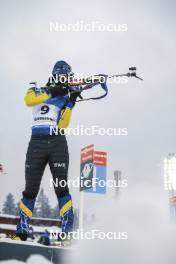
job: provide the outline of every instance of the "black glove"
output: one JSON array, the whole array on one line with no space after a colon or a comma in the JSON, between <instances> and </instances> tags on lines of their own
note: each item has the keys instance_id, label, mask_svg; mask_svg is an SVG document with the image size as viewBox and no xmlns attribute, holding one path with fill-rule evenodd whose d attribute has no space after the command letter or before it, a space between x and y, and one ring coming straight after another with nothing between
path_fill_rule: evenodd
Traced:
<instances>
[{"instance_id":1,"label":"black glove","mask_svg":"<svg viewBox=\"0 0 176 264\"><path fill-rule=\"evenodd\" d=\"M46 85L48 89L48 93L51 94L52 97L59 96L66 96L64 95L68 94L69 88L68 90L68 85L67 83L63 83L57 82L57 84L53 78L50 81L50 77Z\"/></svg>"},{"instance_id":2,"label":"black glove","mask_svg":"<svg viewBox=\"0 0 176 264\"><path fill-rule=\"evenodd\" d=\"M75 92L71 92L70 95L70 100L73 104L74 106L78 97L82 99L83 97L81 95L81 91L73 91Z\"/></svg>"},{"instance_id":3,"label":"black glove","mask_svg":"<svg viewBox=\"0 0 176 264\"><path fill-rule=\"evenodd\" d=\"M68 94L68 88L66 86L62 85L56 85L54 86L50 86L48 90L52 97L59 96L66 96L64 95Z\"/></svg>"}]
</instances>

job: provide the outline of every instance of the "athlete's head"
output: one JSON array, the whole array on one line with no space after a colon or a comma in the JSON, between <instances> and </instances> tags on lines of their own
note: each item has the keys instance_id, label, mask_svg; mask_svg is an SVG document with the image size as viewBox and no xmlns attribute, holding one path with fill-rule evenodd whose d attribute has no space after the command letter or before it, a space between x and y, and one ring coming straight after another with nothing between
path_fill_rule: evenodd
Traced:
<instances>
[{"instance_id":1,"label":"athlete's head","mask_svg":"<svg viewBox=\"0 0 176 264\"><path fill-rule=\"evenodd\" d=\"M57 61L56 64L55 64L53 69L52 72L53 75L69 75L72 71L72 69L70 65L66 62L61 60L62 61Z\"/></svg>"},{"instance_id":2,"label":"athlete's head","mask_svg":"<svg viewBox=\"0 0 176 264\"><path fill-rule=\"evenodd\" d=\"M57 61L54 66L52 72L52 77L51 75L46 85L51 88L52 87L56 87L54 88L58 90L57 91L58 95L66 95L68 92L68 87L67 89L68 83L68 76L72 74L72 70L70 65L66 62L61 60L62 61Z\"/></svg>"}]
</instances>

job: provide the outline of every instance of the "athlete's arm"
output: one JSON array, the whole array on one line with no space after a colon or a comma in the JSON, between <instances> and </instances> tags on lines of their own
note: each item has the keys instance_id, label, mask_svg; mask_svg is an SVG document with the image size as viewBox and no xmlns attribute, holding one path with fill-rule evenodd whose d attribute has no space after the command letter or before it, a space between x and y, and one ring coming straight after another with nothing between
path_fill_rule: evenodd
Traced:
<instances>
[{"instance_id":1,"label":"athlete's arm","mask_svg":"<svg viewBox=\"0 0 176 264\"><path fill-rule=\"evenodd\" d=\"M62 111L61 113L61 117L58 123L58 128L67 128L69 125L71 120L72 114L72 110L75 105L77 97L81 95L80 87L78 86L76 87L75 85L75 93L71 93L70 96L69 101L65 107ZM77 93L76 91L77 89Z\"/></svg>"},{"instance_id":2,"label":"athlete's arm","mask_svg":"<svg viewBox=\"0 0 176 264\"><path fill-rule=\"evenodd\" d=\"M61 117L58 123L58 128L67 128L69 125L71 120L73 105L70 101L65 108L61 111Z\"/></svg>"},{"instance_id":3,"label":"athlete's arm","mask_svg":"<svg viewBox=\"0 0 176 264\"><path fill-rule=\"evenodd\" d=\"M24 98L25 104L30 107L40 104L44 102L49 99L49 95L45 92L40 94L37 94L34 90L30 88L27 92Z\"/></svg>"}]
</instances>

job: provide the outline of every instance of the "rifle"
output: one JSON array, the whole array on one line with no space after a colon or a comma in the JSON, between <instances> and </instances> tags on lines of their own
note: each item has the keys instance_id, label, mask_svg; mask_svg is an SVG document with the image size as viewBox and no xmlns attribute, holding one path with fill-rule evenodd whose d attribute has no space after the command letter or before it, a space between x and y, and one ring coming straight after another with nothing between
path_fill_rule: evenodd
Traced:
<instances>
[{"instance_id":1,"label":"rifle","mask_svg":"<svg viewBox=\"0 0 176 264\"><path fill-rule=\"evenodd\" d=\"M118 77L134 77L142 81L143 81L143 79L139 77L136 73L137 68L135 67L130 67L128 72L124 74L107 75L103 74L95 75L85 78L79 79L75 79L74 76L70 76L70 77L66 84L66 89L68 89L69 93L72 94L76 93L80 93L79 98L81 99L76 102L91 100L96 100L104 98L108 93L108 89L106 83L107 79ZM102 89L104 90L104 94L100 96L96 97L92 97L84 99L83 98L81 95L82 92L86 90L92 89L95 85L99 85L97 84L101 84ZM30 84L37 86L37 83L35 82L31 82ZM47 86L43 88L48 88Z\"/></svg>"},{"instance_id":2,"label":"rifle","mask_svg":"<svg viewBox=\"0 0 176 264\"><path fill-rule=\"evenodd\" d=\"M120 77L134 77L142 81L143 81L143 79L139 77L136 73L137 68L135 67L130 67L128 72L124 74L106 75L102 74L91 76L87 78L80 80L76 80L76 82L73 81L69 84L71 87L76 85L80 85L80 93L81 93L85 90L87 90L92 88L96 85L99 84L103 84L105 85L101 85L102 89L105 91L103 95L96 97L92 97L85 99L82 98L82 96L78 96L80 97L80 100L77 100L77 102L91 100L95 100L104 98L108 93L108 89L106 84L106 80L111 78ZM70 93L77 93L78 91L71 88L70 89ZM100 80L104 79L104 81L103 82Z\"/></svg>"}]
</instances>

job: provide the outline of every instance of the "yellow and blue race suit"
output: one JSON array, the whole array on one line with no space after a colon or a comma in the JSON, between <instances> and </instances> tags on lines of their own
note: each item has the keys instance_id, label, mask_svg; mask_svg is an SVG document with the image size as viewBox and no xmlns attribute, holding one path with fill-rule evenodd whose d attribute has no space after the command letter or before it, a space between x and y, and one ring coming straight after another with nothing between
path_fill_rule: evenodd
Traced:
<instances>
[{"instance_id":1,"label":"yellow and blue race suit","mask_svg":"<svg viewBox=\"0 0 176 264\"><path fill-rule=\"evenodd\" d=\"M32 111L32 133L35 134L49 134L50 130L50 127L66 128L69 124L71 119L73 104L73 103L69 101L69 97L68 95L51 97L48 93L48 92L47 88L39 88L33 87L28 90L25 96L24 100L26 105L33 108Z\"/></svg>"},{"instance_id":2,"label":"yellow and blue race suit","mask_svg":"<svg viewBox=\"0 0 176 264\"><path fill-rule=\"evenodd\" d=\"M29 230L29 225L33 212L36 198L39 191L41 181L46 165L49 164L53 179L53 181L59 183L64 181L67 183L69 160L69 156L67 143L65 135L59 133L58 135L50 135L50 127L66 128L69 125L73 109L74 103L70 102L68 95L51 97L51 96L46 88L39 88L33 87L28 90L24 99L26 105L32 108L32 135L29 144L26 156L25 169L25 177L26 181L25 188L20 204L20 219L17 225L17 229L16 233L19 238L26 241ZM62 231L66 233L72 231L73 225L73 212L72 199L67 185L59 184L54 186L56 195L58 200Z\"/></svg>"}]
</instances>

